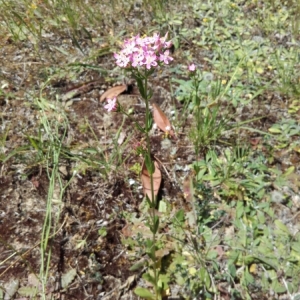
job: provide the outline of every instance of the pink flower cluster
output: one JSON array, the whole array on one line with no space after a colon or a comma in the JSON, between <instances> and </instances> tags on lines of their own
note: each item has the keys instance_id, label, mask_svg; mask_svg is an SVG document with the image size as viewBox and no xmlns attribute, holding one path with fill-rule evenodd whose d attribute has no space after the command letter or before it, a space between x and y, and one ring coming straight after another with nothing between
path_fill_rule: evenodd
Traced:
<instances>
[{"instance_id":1,"label":"pink flower cluster","mask_svg":"<svg viewBox=\"0 0 300 300\"><path fill-rule=\"evenodd\" d=\"M138 35L129 39L125 40L119 53L115 53L114 56L116 60L117 65L124 68L129 67L140 67L144 66L148 69L150 69L157 66L160 61L167 64L174 59L170 55L170 51L166 49L171 48L172 42L167 40L168 33L163 37L156 33L151 37L145 37L143 38Z\"/></svg>"}]
</instances>

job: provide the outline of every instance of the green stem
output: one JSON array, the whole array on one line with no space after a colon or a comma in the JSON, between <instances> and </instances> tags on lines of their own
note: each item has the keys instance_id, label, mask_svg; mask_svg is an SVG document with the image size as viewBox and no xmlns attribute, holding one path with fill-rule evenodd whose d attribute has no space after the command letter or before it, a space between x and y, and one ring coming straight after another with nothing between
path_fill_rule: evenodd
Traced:
<instances>
[{"instance_id":1,"label":"green stem","mask_svg":"<svg viewBox=\"0 0 300 300\"><path fill-rule=\"evenodd\" d=\"M149 160L152 164L153 162L151 156L151 148L149 132L152 128L149 128L149 120L150 114L149 105L148 92L148 88L147 75L145 70L144 82L144 86L146 94L145 101L146 105L145 124L146 130L147 152L148 157L149 155ZM148 171L150 175L151 189L151 198L152 203L150 211L150 217L152 220L152 228L156 227L155 226L155 213L156 201L154 193L153 173ZM155 248L154 251L154 255L153 259L154 263L153 267L154 277L155 287L154 285L155 293L155 299L158 300L158 289L157 284L158 280L157 276L156 263ZM156 233L153 229L152 242L152 247L156 248Z\"/></svg>"},{"instance_id":2,"label":"green stem","mask_svg":"<svg viewBox=\"0 0 300 300\"><path fill-rule=\"evenodd\" d=\"M200 82L198 76L198 74L196 78L196 74L194 74L194 79L193 77L194 82L195 94L196 99L195 104L195 108L196 120L196 124L197 132L196 130L197 135L195 141L195 152L197 159L199 155L200 140L199 142L199 132L201 129L202 128L198 128L202 125L201 122L201 118L200 116L201 110L200 106L201 102L200 96L198 94Z\"/></svg>"}]
</instances>

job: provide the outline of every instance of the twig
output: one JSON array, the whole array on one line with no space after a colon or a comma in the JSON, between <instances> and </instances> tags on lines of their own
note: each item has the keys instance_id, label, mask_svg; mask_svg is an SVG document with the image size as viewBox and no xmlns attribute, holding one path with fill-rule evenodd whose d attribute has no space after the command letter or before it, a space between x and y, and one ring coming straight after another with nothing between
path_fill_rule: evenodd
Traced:
<instances>
[{"instance_id":1,"label":"twig","mask_svg":"<svg viewBox=\"0 0 300 300\"><path fill-rule=\"evenodd\" d=\"M161 164L164 169L166 173L171 181L172 183L172 179L169 174L163 163L157 158L158 157L154 155L154 157L160 164L160 166Z\"/></svg>"}]
</instances>

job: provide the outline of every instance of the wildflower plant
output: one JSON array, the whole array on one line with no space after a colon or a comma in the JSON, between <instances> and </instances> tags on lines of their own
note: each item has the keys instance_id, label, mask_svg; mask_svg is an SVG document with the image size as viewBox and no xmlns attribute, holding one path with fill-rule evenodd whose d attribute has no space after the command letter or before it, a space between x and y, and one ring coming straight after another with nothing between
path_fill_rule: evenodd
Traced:
<instances>
[{"instance_id":1,"label":"wildflower plant","mask_svg":"<svg viewBox=\"0 0 300 300\"><path fill-rule=\"evenodd\" d=\"M151 184L149 196L146 192L146 199L150 207L147 225L152 233L152 239L145 240L146 250L152 264L152 269L143 277L153 284L155 293L154 297L149 290L140 287L135 290L136 294L144 298L151 299L161 299L166 286L161 282L156 255L157 245L157 235L159 228L159 219L155 211L157 204L154 182L155 165L151 155L150 138L150 132L153 122L149 102L152 97L153 93L148 84L148 78L152 75L156 68L164 65L168 65L173 59L170 55L170 49L172 42L167 40L168 34L163 37L156 33L152 36L148 36L142 37L138 35L124 41L120 51L113 56L116 60L116 64L120 67L131 73L137 82L139 91L145 103L146 110L145 113L145 121L143 127L137 123L134 125L145 135L146 145L146 149L142 149L142 154L144 157L145 165L149 175ZM104 107L109 111L117 110L127 115L115 98L111 99L107 99L107 105Z\"/></svg>"}]
</instances>

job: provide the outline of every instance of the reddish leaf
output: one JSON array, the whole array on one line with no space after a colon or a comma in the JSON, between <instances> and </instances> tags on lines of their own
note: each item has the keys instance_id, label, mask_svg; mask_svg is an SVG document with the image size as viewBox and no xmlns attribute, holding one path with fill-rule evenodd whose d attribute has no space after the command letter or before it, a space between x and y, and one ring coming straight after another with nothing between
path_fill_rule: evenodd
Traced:
<instances>
[{"instance_id":1,"label":"reddish leaf","mask_svg":"<svg viewBox=\"0 0 300 300\"><path fill-rule=\"evenodd\" d=\"M218 258L219 260L223 258L224 257L226 257L226 254L224 250L223 251L223 246L219 245L215 246L214 248L218 254Z\"/></svg>"},{"instance_id":2,"label":"reddish leaf","mask_svg":"<svg viewBox=\"0 0 300 300\"><path fill-rule=\"evenodd\" d=\"M124 236L127 237L131 237L132 235L132 226L131 224L127 224L121 229L123 230L121 230Z\"/></svg>"},{"instance_id":3,"label":"reddish leaf","mask_svg":"<svg viewBox=\"0 0 300 300\"><path fill-rule=\"evenodd\" d=\"M164 246L164 247L156 251L155 252L156 257L159 259L163 258L165 256L169 255L171 251L173 251L175 247L175 244L171 243L172 242L167 242Z\"/></svg>"},{"instance_id":4,"label":"reddish leaf","mask_svg":"<svg viewBox=\"0 0 300 300\"><path fill-rule=\"evenodd\" d=\"M160 128L163 132L167 132L168 133L172 136L174 136L174 132L172 129L171 123L170 122L166 115L164 113L156 103L154 103L152 104L153 108L153 118L158 128Z\"/></svg>"},{"instance_id":5,"label":"reddish leaf","mask_svg":"<svg viewBox=\"0 0 300 300\"><path fill-rule=\"evenodd\" d=\"M261 140L261 138L252 138L251 137L250 142L252 146L257 146Z\"/></svg>"},{"instance_id":6,"label":"reddish leaf","mask_svg":"<svg viewBox=\"0 0 300 300\"><path fill-rule=\"evenodd\" d=\"M146 167L145 162L143 165L142 171L141 178L144 194L144 195L148 195L149 199L152 201L155 199L152 199L151 186L151 181L149 173ZM154 161L155 170L153 174L153 184L154 196L156 197L158 193L160 186L162 178L160 169L159 168L157 161Z\"/></svg>"},{"instance_id":7,"label":"reddish leaf","mask_svg":"<svg viewBox=\"0 0 300 300\"><path fill-rule=\"evenodd\" d=\"M111 99L115 97L117 97L121 94L127 91L128 90L128 86L124 84L125 85L116 86L109 89L101 95L100 100L100 102L104 101L106 98L110 98Z\"/></svg>"},{"instance_id":8,"label":"reddish leaf","mask_svg":"<svg viewBox=\"0 0 300 300\"><path fill-rule=\"evenodd\" d=\"M171 249L163 248L158 250L155 252L156 259L157 258L159 258L160 259L165 256L169 255L171 251L169 250Z\"/></svg>"},{"instance_id":9,"label":"reddish leaf","mask_svg":"<svg viewBox=\"0 0 300 300\"><path fill-rule=\"evenodd\" d=\"M39 183L38 178L33 176L31 180L32 183L35 188L38 188L39 187Z\"/></svg>"},{"instance_id":10,"label":"reddish leaf","mask_svg":"<svg viewBox=\"0 0 300 300\"><path fill-rule=\"evenodd\" d=\"M225 287L223 288L224 287L220 284L218 284L217 287L220 292L220 295L221 293L223 299L226 300L230 300L229 292L227 291Z\"/></svg>"},{"instance_id":11,"label":"reddish leaf","mask_svg":"<svg viewBox=\"0 0 300 300\"><path fill-rule=\"evenodd\" d=\"M194 197L194 193L193 184L192 176L190 175L185 178L183 182L183 190L185 199L189 202L192 202Z\"/></svg>"},{"instance_id":12,"label":"reddish leaf","mask_svg":"<svg viewBox=\"0 0 300 300\"><path fill-rule=\"evenodd\" d=\"M257 138L250 138L251 149L252 148L254 150L258 148L260 141L261 143L261 138L259 137Z\"/></svg>"},{"instance_id":13,"label":"reddish leaf","mask_svg":"<svg viewBox=\"0 0 300 300\"><path fill-rule=\"evenodd\" d=\"M150 230L144 222L136 221L135 220L134 224L127 224L122 230L124 237L134 237L138 235L139 234L144 234L142 235L146 238L150 238L152 235L152 234Z\"/></svg>"}]
</instances>

